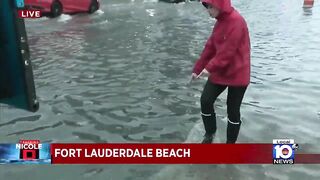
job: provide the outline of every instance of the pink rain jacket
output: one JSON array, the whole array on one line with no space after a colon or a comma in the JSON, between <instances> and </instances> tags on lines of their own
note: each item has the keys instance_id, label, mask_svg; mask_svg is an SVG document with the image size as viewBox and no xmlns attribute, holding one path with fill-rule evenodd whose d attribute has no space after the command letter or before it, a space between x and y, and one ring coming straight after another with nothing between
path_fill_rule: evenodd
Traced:
<instances>
[{"instance_id":1,"label":"pink rain jacket","mask_svg":"<svg viewBox=\"0 0 320 180\"><path fill-rule=\"evenodd\" d=\"M209 80L214 83L223 85L234 86L247 86L250 81L250 40L247 25L243 17L231 5L230 0L200 0L216 7L220 10L220 15L216 17L217 21L213 29L212 35L210 36L200 57L196 62L193 71L194 73L199 74L204 68L210 72Z\"/></svg>"}]
</instances>

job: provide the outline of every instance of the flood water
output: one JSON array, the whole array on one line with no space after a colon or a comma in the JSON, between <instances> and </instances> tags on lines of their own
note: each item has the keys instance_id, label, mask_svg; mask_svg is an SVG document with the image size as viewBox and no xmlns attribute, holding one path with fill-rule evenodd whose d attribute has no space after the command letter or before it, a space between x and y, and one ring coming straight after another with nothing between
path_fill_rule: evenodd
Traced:
<instances>
[{"instance_id":1,"label":"flood water","mask_svg":"<svg viewBox=\"0 0 320 180\"><path fill-rule=\"evenodd\" d=\"M103 0L101 10L92 15L81 14L72 16L66 14L54 19L44 18L26 21L37 94L40 102L40 110L34 114L2 105L0 111L0 143L14 143L21 139L39 139L43 142L136 143L171 143L194 142L200 140L203 132L200 116L200 107L199 100L205 79L188 84L193 65L199 55L215 21L209 17L204 8L197 2L174 4L160 3L156 1ZM271 0L267 1L253 0L233 0L234 5L246 19L250 30L252 53L252 61L251 84L246 93L241 111L243 123L238 142L263 143L271 143L274 138L293 138L299 144L314 144L314 152L320 152L320 106L320 34L320 4L317 0L312 10L302 10L302 0ZM121 180L157 179L176 180L223 179L264 180L313 180L320 179L319 165L274 166L270 165L110 165L63 165L49 166L37 165L19 166L7 165L0 168L0 179L34 179L61 180L68 179ZM226 92L220 96L215 105L218 118L218 129L216 142L225 142L226 126Z\"/></svg>"}]
</instances>

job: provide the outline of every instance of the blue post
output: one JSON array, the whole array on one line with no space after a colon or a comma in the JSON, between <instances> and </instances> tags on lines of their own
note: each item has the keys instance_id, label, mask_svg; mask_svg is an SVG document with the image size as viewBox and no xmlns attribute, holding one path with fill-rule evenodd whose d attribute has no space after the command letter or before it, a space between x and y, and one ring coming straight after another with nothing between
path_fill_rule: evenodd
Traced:
<instances>
[{"instance_id":1,"label":"blue post","mask_svg":"<svg viewBox=\"0 0 320 180\"><path fill-rule=\"evenodd\" d=\"M15 0L16 3L15 4L17 8L23 8L24 6L24 0Z\"/></svg>"}]
</instances>

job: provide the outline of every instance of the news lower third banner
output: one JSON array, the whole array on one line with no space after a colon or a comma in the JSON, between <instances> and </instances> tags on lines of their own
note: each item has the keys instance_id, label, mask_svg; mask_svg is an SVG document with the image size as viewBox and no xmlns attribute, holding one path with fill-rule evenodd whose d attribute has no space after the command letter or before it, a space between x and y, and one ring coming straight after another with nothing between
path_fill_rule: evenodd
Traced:
<instances>
[{"instance_id":1,"label":"news lower third banner","mask_svg":"<svg viewBox=\"0 0 320 180\"><path fill-rule=\"evenodd\" d=\"M320 154L315 154L299 153L301 147L292 140L288 139L278 139L269 144L78 144L66 143L62 144L56 143L52 144L42 143L38 140L21 140L15 144L0 144L0 164L320 164Z\"/></svg>"}]
</instances>

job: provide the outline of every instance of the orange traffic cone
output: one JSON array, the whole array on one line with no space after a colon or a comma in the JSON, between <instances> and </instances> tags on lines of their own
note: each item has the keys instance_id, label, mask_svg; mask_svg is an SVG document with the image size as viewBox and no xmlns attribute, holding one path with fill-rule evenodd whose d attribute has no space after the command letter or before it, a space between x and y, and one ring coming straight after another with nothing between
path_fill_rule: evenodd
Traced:
<instances>
[{"instance_id":1,"label":"orange traffic cone","mask_svg":"<svg viewBox=\"0 0 320 180\"><path fill-rule=\"evenodd\" d=\"M304 0L304 3L303 8L312 8L314 4L314 0Z\"/></svg>"}]
</instances>

